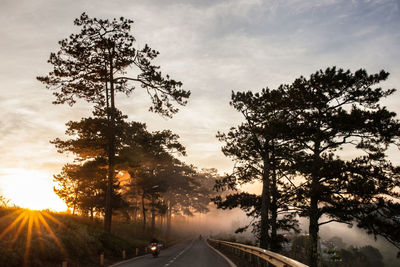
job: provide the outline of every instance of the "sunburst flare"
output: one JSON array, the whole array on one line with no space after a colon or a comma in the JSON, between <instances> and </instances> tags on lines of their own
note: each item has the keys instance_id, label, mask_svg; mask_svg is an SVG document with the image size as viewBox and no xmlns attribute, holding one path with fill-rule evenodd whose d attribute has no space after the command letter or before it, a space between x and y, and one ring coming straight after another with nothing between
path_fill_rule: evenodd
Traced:
<instances>
[{"instance_id":1,"label":"sunburst flare","mask_svg":"<svg viewBox=\"0 0 400 267\"><path fill-rule=\"evenodd\" d=\"M23 266L31 266L31 251L34 238L38 239L40 252L44 252L43 236L48 236L57 247L65 259L68 255L66 250L49 223L45 218L50 218L51 221L64 229L69 229L65 225L45 211L40 211L25 209L22 210L17 210L6 215L0 218L0 223L4 224L14 216L15 217L0 234L0 240L6 241L7 247L5 253L9 252L16 247L16 244L20 244L23 242L25 247L23 255Z\"/></svg>"}]
</instances>

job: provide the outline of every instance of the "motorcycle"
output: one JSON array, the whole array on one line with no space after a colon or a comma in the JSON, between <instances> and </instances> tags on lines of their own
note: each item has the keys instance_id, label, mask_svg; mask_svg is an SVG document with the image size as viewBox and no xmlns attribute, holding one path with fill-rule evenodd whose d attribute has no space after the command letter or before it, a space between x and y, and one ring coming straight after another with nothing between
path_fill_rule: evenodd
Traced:
<instances>
[{"instance_id":1,"label":"motorcycle","mask_svg":"<svg viewBox=\"0 0 400 267\"><path fill-rule=\"evenodd\" d=\"M150 249L153 256L154 257L158 257L159 253L159 249L158 244L154 243L153 244L152 242L151 247Z\"/></svg>"}]
</instances>

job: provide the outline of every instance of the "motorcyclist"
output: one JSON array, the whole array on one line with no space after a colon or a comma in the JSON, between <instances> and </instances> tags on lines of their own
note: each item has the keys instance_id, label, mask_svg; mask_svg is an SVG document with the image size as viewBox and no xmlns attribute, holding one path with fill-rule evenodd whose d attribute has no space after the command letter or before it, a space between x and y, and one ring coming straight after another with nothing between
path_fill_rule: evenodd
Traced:
<instances>
[{"instance_id":1,"label":"motorcyclist","mask_svg":"<svg viewBox=\"0 0 400 267\"><path fill-rule=\"evenodd\" d=\"M153 244L158 245L159 241L155 238L153 238L150 243Z\"/></svg>"},{"instance_id":2,"label":"motorcyclist","mask_svg":"<svg viewBox=\"0 0 400 267\"><path fill-rule=\"evenodd\" d=\"M157 257L160 251L161 244L159 242L156 238L153 238L150 243L150 248L152 253L154 257Z\"/></svg>"}]
</instances>

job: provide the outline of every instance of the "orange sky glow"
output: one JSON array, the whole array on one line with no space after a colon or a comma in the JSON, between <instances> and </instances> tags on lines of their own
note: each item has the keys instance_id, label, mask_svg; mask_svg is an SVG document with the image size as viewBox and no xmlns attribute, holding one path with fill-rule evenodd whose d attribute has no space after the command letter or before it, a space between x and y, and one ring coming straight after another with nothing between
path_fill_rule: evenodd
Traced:
<instances>
[{"instance_id":1,"label":"orange sky glow","mask_svg":"<svg viewBox=\"0 0 400 267\"><path fill-rule=\"evenodd\" d=\"M7 169L3 171L5 178L0 182L1 194L6 198L10 200L10 205L15 205L23 208L27 208L37 210L49 209L55 211L66 211L68 206L54 193L53 188L54 184L52 181L52 175L43 171L19 169Z\"/></svg>"}]
</instances>

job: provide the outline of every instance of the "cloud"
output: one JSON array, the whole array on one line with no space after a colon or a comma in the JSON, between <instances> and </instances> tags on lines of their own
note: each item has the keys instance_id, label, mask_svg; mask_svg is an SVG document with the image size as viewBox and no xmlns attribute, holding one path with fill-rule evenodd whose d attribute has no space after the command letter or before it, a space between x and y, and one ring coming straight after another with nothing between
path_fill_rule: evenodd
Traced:
<instances>
[{"instance_id":1,"label":"cloud","mask_svg":"<svg viewBox=\"0 0 400 267\"><path fill-rule=\"evenodd\" d=\"M118 95L117 103L124 113L128 114L130 119L146 122L151 130L156 130L168 128L179 134L182 142L188 149L187 161L205 167L218 167L222 172L230 170L232 163L221 154L219 142L214 138L217 131L226 131L242 121L242 117L229 106L231 91L258 90L267 86L273 88L282 83L289 83L302 74L307 76L316 70L334 65L354 70L362 67L373 73L383 68L392 73L385 86L396 87L400 81L400 62L399 58L400 34L397 29L400 21L398 1L391 0L373 1L318 0L266 1L251 0L189 1L133 1L129 0L72 2L64 0L35 2L26 1L5 1L0 12L1 33L0 48L0 88L1 92L0 123L1 167L30 166L49 166L67 159L58 154L48 141L64 134L65 122L90 115L90 106L82 101L74 107L52 105L53 96L34 77L48 73L50 65L46 63L49 53L58 49L58 41L77 30L72 21L85 10L90 16L106 18L124 16L135 20L133 31L139 47L147 43L161 53L156 62L162 67L162 71L183 82L184 87L193 91L189 103L172 119L167 120L147 111L150 103L146 94L138 88L130 98ZM390 107L400 112L400 105L397 96L386 101Z\"/></svg>"}]
</instances>

